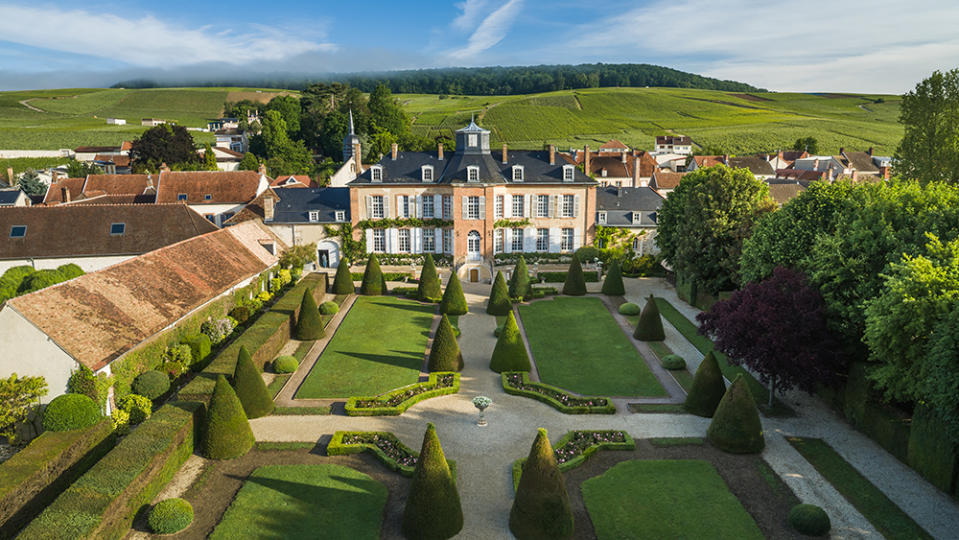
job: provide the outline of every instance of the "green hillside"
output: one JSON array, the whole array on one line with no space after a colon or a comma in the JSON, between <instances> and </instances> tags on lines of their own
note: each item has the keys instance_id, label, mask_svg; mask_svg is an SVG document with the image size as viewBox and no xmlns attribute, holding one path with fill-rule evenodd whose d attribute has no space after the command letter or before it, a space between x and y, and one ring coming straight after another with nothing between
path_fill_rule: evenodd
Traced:
<instances>
[{"instance_id":1,"label":"green hillside","mask_svg":"<svg viewBox=\"0 0 959 540\"><path fill-rule=\"evenodd\" d=\"M517 148L540 148L550 142L563 149L598 144L616 137L632 147L652 149L656 134L689 134L697 145L718 147L733 155L790 148L797 138L809 136L817 137L821 152L838 152L839 147L862 149L870 147L883 154L891 154L902 137L902 129L897 121L900 97L884 95L772 93L731 93L718 91L666 88L599 88L517 96L475 96L397 95L414 121L416 134L436 136L466 124L473 113L484 127L491 130L494 145L504 141Z\"/></svg>"}]
</instances>

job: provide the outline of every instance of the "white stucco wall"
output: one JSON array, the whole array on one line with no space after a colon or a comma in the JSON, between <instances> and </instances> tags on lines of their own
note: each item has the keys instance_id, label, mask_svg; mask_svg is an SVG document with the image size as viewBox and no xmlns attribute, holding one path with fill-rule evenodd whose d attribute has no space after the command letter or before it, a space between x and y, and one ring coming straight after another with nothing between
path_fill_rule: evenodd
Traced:
<instances>
[{"instance_id":1,"label":"white stucco wall","mask_svg":"<svg viewBox=\"0 0 959 540\"><path fill-rule=\"evenodd\" d=\"M266 226L285 243L290 246L317 243L317 250L324 249L330 251L330 267L334 267L338 264L340 253L340 242L338 238L327 236L323 224L318 223L312 224L275 224L266 222Z\"/></svg>"},{"instance_id":2,"label":"white stucco wall","mask_svg":"<svg viewBox=\"0 0 959 540\"><path fill-rule=\"evenodd\" d=\"M357 175L354 170L354 158L350 157L329 179L328 187L345 187L350 182L355 179Z\"/></svg>"},{"instance_id":3,"label":"white stucco wall","mask_svg":"<svg viewBox=\"0 0 959 540\"><path fill-rule=\"evenodd\" d=\"M44 376L48 385L49 393L40 400L46 404L54 398L65 393L70 374L78 365L73 359L36 327L24 318L15 309L4 305L0 310L0 377L7 378L13 373L23 376Z\"/></svg>"}]
</instances>

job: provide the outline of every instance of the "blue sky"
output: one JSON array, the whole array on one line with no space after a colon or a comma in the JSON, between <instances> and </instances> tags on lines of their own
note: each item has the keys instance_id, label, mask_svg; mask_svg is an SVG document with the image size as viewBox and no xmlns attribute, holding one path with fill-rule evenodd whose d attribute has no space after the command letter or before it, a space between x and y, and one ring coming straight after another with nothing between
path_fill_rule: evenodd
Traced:
<instances>
[{"instance_id":1,"label":"blue sky","mask_svg":"<svg viewBox=\"0 0 959 540\"><path fill-rule=\"evenodd\" d=\"M368 1L234 0L230 2L152 1L25 2L0 0L0 89L72 86L102 86L133 77L172 78L275 73L322 73L435 67L610 62L654 63L718 78L739 80L774 90L812 91L905 92L934 70L959 66L959 3L954 0L806 0L800 3L777 0L644 0L611 2L527 0L477 0L400 2Z\"/></svg>"}]
</instances>

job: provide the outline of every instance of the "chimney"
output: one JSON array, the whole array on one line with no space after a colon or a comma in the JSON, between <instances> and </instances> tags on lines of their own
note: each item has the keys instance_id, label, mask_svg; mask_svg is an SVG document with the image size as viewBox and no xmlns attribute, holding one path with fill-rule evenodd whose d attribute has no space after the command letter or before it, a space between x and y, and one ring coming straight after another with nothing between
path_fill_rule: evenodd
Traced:
<instances>
[{"instance_id":1,"label":"chimney","mask_svg":"<svg viewBox=\"0 0 959 540\"><path fill-rule=\"evenodd\" d=\"M66 203L72 202L71 201L70 193L67 187L62 187L61 190L61 202Z\"/></svg>"},{"instance_id":2,"label":"chimney","mask_svg":"<svg viewBox=\"0 0 959 540\"><path fill-rule=\"evenodd\" d=\"M874 155L873 154L873 147L869 147L867 150L867 154L870 156Z\"/></svg>"},{"instance_id":3,"label":"chimney","mask_svg":"<svg viewBox=\"0 0 959 540\"><path fill-rule=\"evenodd\" d=\"M56 171L52 171L51 178L51 186L59 181L59 173Z\"/></svg>"},{"instance_id":4,"label":"chimney","mask_svg":"<svg viewBox=\"0 0 959 540\"><path fill-rule=\"evenodd\" d=\"M508 162L508 153L507 144L503 142L502 149L502 164L507 164Z\"/></svg>"},{"instance_id":5,"label":"chimney","mask_svg":"<svg viewBox=\"0 0 959 540\"><path fill-rule=\"evenodd\" d=\"M641 176L640 171L640 161L641 161L639 157L633 157L633 187L642 187L640 179Z\"/></svg>"},{"instance_id":6,"label":"chimney","mask_svg":"<svg viewBox=\"0 0 959 540\"><path fill-rule=\"evenodd\" d=\"M819 159L817 158L814 160L813 169L814 170L818 171L819 169Z\"/></svg>"},{"instance_id":7,"label":"chimney","mask_svg":"<svg viewBox=\"0 0 959 540\"><path fill-rule=\"evenodd\" d=\"M549 164L551 165L555 165L555 146L551 144L549 146L548 144L549 160Z\"/></svg>"},{"instance_id":8,"label":"chimney","mask_svg":"<svg viewBox=\"0 0 959 540\"><path fill-rule=\"evenodd\" d=\"M623 164L627 163L627 154L626 152L622 152L621 155L621 159Z\"/></svg>"},{"instance_id":9,"label":"chimney","mask_svg":"<svg viewBox=\"0 0 959 540\"><path fill-rule=\"evenodd\" d=\"M258 173L262 176L266 176L267 171L264 163L261 163L258 168Z\"/></svg>"},{"instance_id":10,"label":"chimney","mask_svg":"<svg viewBox=\"0 0 959 540\"><path fill-rule=\"evenodd\" d=\"M354 170L357 176L363 172L362 163L361 143L355 142L353 146Z\"/></svg>"},{"instance_id":11,"label":"chimney","mask_svg":"<svg viewBox=\"0 0 959 540\"><path fill-rule=\"evenodd\" d=\"M727 165L728 167L729 163L729 156L730 155L727 154L723 155L723 164Z\"/></svg>"},{"instance_id":12,"label":"chimney","mask_svg":"<svg viewBox=\"0 0 959 540\"><path fill-rule=\"evenodd\" d=\"M584 145L584 171L587 176L591 174L590 163L590 150L589 145Z\"/></svg>"},{"instance_id":13,"label":"chimney","mask_svg":"<svg viewBox=\"0 0 959 540\"><path fill-rule=\"evenodd\" d=\"M13 168L12 167L8 167L6 172L7 176L7 180L8 184L12 187L17 185L17 179L14 174Z\"/></svg>"},{"instance_id":14,"label":"chimney","mask_svg":"<svg viewBox=\"0 0 959 540\"><path fill-rule=\"evenodd\" d=\"M169 166L164 162L162 162L160 166L160 171L163 172L170 172L171 170Z\"/></svg>"},{"instance_id":15,"label":"chimney","mask_svg":"<svg viewBox=\"0 0 959 540\"><path fill-rule=\"evenodd\" d=\"M888 180L890 177L890 168L887 166L883 166L879 168L880 176L884 179Z\"/></svg>"},{"instance_id":16,"label":"chimney","mask_svg":"<svg viewBox=\"0 0 959 540\"><path fill-rule=\"evenodd\" d=\"M263 202L264 210L264 221L273 221L274 217L275 207L275 200L271 194L267 194L264 198Z\"/></svg>"},{"instance_id":17,"label":"chimney","mask_svg":"<svg viewBox=\"0 0 959 540\"><path fill-rule=\"evenodd\" d=\"M442 143L438 143L437 149L438 155L438 160L442 161L444 158L444 148Z\"/></svg>"},{"instance_id":18,"label":"chimney","mask_svg":"<svg viewBox=\"0 0 959 540\"><path fill-rule=\"evenodd\" d=\"M397 159L398 145L397 143L392 143L391 146L391 159L395 161Z\"/></svg>"},{"instance_id":19,"label":"chimney","mask_svg":"<svg viewBox=\"0 0 959 540\"><path fill-rule=\"evenodd\" d=\"M845 154L844 147L840 147L839 150L839 154L844 157L845 157Z\"/></svg>"}]
</instances>

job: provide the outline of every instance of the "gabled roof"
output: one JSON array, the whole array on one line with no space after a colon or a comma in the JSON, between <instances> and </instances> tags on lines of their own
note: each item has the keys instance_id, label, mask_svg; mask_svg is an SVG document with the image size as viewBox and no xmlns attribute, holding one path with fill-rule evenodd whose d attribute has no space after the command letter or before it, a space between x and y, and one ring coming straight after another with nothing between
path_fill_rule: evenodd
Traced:
<instances>
[{"instance_id":1,"label":"gabled roof","mask_svg":"<svg viewBox=\"0 0 959 540\"><path fill-rule=\"evenodd\" d=\"M629 148L625 144L618 140L614 139L608 141L598 148L600 151L607 150L628 150Z\"/></svg>"},{"instance_id":2,"label":"gabled roof","mask_svg":"<svg viewBox=\"0 0 959 540\"><path fill-rule=\"evenodd\" d=\"M273 221L268 223L284 224L289 223L310 223L309 212L314 211L319 212L319 219L312 223L334 223L336 210L344 211L346 221L350 221L350 200L349 187L326 187L324 188L276 188L271 191L277 195L278 199L275 204Z\"/></svg>"},{"instance_id":3,"label":"gabled roof","mask_svg":"<svg viewBox=\"0 0 959 540\"><path fill-rule=\"evenodd\" d=\"M633 226L656 227L656 214L665 199L651 187L607 187L597 189L597 212L606 212L606 225L613 226Z\"/></svg>"},{"instance_id":4,"label":"gabled roof","mask_svg":"<svg viewBox=\"0 0 959 540\"><path fill-rule=\"evenodd\" d=\"M0 206L12 206L18 201L21 196L27 196L18 188L9 188L5 189L0 189Z\"/></svg>"},{"instance_id":5,"label":"gabled roof","mask_svg":"<svg viewBox=\"0 0 959 540\"><path fill-rule=\"evenodd\" d=\"M290 187L299 188L316 187L315 182L307 175L288 175L284 176L279 176L271 182L270 187Z\"/></svg>"},{"instance_id":6,"label":"gabled roof","mask_svg":"<svg viewBox=\"0 0 959 540\"><path fill-rule=\"evenodd\" d=\"M709 167L721 164L724 164L724 156L716 155L695 155L691 157L698 167Z\"/></svg>"},{"instance_id":7,"label":"gabled roof","mask_svg":"<svg viewBox=\"0 0 959 540\"><path fill-rule=\"evenodd\" d=\"M97 205L92 204L78 205L70 204L53 206L12 207L0 211L0 259L61 258L93 256L138 255L199 235L217 230L216 226L183 204L155 205L151 204ZM9 238L13 226L26 226L26 234L21 238ZM123 234L111 234L111 224L124 223Z\"/></svg>"},{"instance_id":8,"label":"gabled roof","mask_svg":"<svg viewBox=\"0 0 959 540\"><path fill-rule=\"evenodd\" d=\"M679 173L664 171L658 171L653 174L648 187L655 189L675 189L679 184L681 180L686 173Z\"/></svg>"},{"instance_id":9,"label":"gabled roof","mask_svg":"<svg viewBox=\"0 0 959 540\"><path fill-rule=\"evenodd\" d=\"M48 205L58 204L63 202L62 195L62 189L66 188L72 200L77 198L81 195L83 186L86 180L86 177L75 177L71 178L63 178L49 186L42 202Z\"/></svg>"},{"instance_id":10,"label":"gabled roof","mask_svg":"<svg viewBox=\"0 0 959 540\"><path fill-rule=\"evenodd\" d=\"M97 154L94 158L94 161L110 162L117 166L122 167L130 167L130 157L126 155Z\"/></svg>"},{"instance_id":11,"label":"gabled roof","mask_svg":"<svg viewBox=\"0 0 959 540\"><path fill-rule=\"evenodd\" d=\"M807 189L799 181L787 181L773 180L768 182L769 192L770 196L781 206Z\"/></svg>"},{"instance_id":12,"label":"gabled roof","mask_svg":"<svg viewBox=\"0 0 959 540\"><path fill-rule=\"evenodd\" d=\"M178 202L180 194L186 194L186 204L245 204L250 202L260 193L261 175L256 171L187 171L183 172L161 172L157 187L157 203Z\"/></svg>"},{"instance_id":13,"label":"gabled roof","mask_svg":"<svg viewBox=\"0 0 959 540\"><path fill-rule=\"evenodd\" d=\"M631 177L631 172L628 163L624 163L620 157L606 156L590 158L590 173L596 178L601 178L603 169L607 172L606 176L616 178L626 178ZM632 161L632 157L627 156L627 162Z\"/></svg>"},{"instance_id":14,"label":"gabled roof","mask_svg":"<svg viewBox=\"0 0 959 540\"><path fill-rule=\"evenodd\" d=\"M66 187L70 193L71 202L105 195L116 196L144 196L136 202L153 202L155 198L155 192L154 188L157 177L149 174L102 174L98 175L89 175L84 178L65 178L49 186L43 203L49 205L56 205L64 202L62 198L62 188ZM123 197L119 200L129 200Z\"/></svg>"},{"instance_id":15,"label":"gabled roof","mask_svg":"<svg viewBox=\"0 0 959 540\"><path fill-rule=\"evenodd\" d=\"M277 259L259 244L261 240L276 241L274 237L253 223L249 223L195 237L38 291L7 301L5 308L12 308L47 335L62 349L77 361L93 370L99 369L231 288L275 264Z\"/></svg>"},{"instance_id":16,"label":"gabled roof","mask_svg":"<svg viewBox=\"0 0 959 540\"><path fill-rule=\"evenodd\" d=\"M732 168L746 168L755 175L759 175L770 176L776 174L769 162L759 156L749 155L745 156L729 157L726 161L726 165Z\"/></svg>"},{"instance_id":17,"label":"gabled roof","mask_svg":"<svg viewBox=\"0 0 959 540\"><path fill-rule=\"evenodd\" d=\"M878 174L880 169L874 164L872 156L866 152L852 152L844 151L842 155L847 161L850 166L861 173L872 174Z\"/></svg>"}]
</instances>

